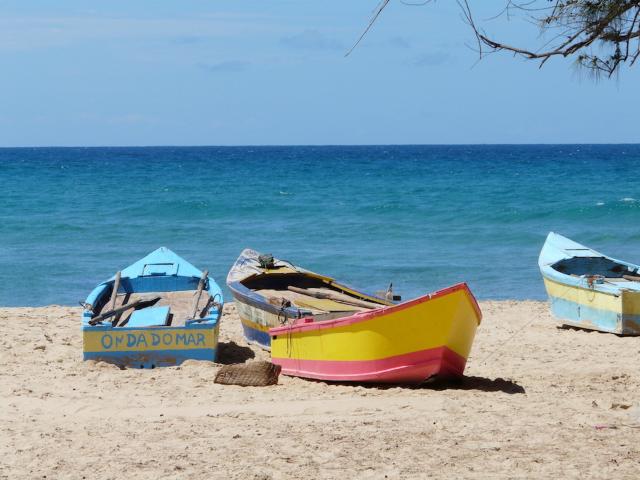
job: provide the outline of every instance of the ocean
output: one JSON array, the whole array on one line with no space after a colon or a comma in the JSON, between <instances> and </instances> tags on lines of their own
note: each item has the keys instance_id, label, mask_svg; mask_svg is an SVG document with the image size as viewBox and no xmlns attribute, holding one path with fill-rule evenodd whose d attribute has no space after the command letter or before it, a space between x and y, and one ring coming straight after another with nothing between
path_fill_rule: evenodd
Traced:
<instances>
[{"instance_id":1,"label":"ocean","mask_svg":"<svg viewBox=\"0 0 640 480\"><path fill-rule=\"evenodd\" d=\"M222 287L228 271L242 249L250 247L336 278L365 291L383 290L392 282L395 292L407 298L465 281L479 299L544 299L545 295L536 260L548 231L556 231L613 256L640 263L640 187L636 175L640 166L640 145L494 146L157 147L121 148L0 148L0 306L78 305L95 285L160 246L167 246L200 268L207 268Z\"/></svg>"}]
</instances>

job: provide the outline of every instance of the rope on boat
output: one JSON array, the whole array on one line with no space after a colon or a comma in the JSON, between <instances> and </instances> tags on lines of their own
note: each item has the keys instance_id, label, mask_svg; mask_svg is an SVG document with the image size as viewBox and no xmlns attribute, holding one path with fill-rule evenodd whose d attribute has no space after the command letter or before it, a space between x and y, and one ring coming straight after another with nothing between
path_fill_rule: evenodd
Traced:
<instances>
[{"instance_id":1,"label":"rope on boat","mask_svg":"<svg viewBox=\"0 0 640 480\"><path fill-rule=\"evenodd\" d=\"M504 344L509 343L516 335L520 333L532 323L535 319L535 317L533 317L524 325L515 331L506 341L500 343ZM499 347L489 353L484 359L480 361L480 365L484 365L486 362L488 360L496 353L500 351Z\"/></svg>"},{"instance_id":2,"label":"rope on boat","mask_svg":"<svg viewBox=\"0 0 640 480\"><path fill-rule=\"evenodd\" d=\"M587 281L588 289L592 291L595 299L595 283L599 279L595 277L602 277L597 275L587 277ZM516 335L520 333L532 323L536 319L533 316L525 325L518 329L503 343L507 343L511 341ZM490 353L479 363L482 365L496 353L501 349L497 348ZM575 287L565 287L567 292ZM553 302L553 296L550 301Z\"/></svg>"},{"instance_id":3,"label":"rope on boat","mask_svg":"<svg viewBox=\"0 0 640 480\"><path fill-rule=\"evenodd\" d=\"M287 315L286 309L292 306L292 302L282 297L280 307L278 312L277 319L281 326L287 326L287 356L291 358L292 347L293 343L292 334L292 324L290 324L289 319ZM298 309L298 317L300 317L300 312Z\"/></svg>"},{"instance_id":4,"label":"rope on boat","mask_svg":"<svg viewBox=\"0 0 640 480\"><path fill-rule=\"evenodd\" d=\"M289 323L288 321L288 317L286 311L286 309L292 306L291 302L288 300L282 297L280 307L277 316L277 318L281 326Z\"/></svg>"}]
</instances>

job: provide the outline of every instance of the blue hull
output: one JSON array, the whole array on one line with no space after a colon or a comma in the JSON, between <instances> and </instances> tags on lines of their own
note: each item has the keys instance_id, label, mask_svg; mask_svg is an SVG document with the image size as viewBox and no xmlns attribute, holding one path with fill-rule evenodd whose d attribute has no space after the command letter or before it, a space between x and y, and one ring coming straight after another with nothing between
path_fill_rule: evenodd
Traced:
<instances>
[{"instance_id":1,"label":"blue hull","mask_svg":"<svg viewBox=\"0 0 640 480\"><path fill-rule=\"evenodd\" d=\"M607 310L598 309L557 297L550 297L551 309L554 315L565 323L576 327L624 335L637 335L640 331L640 316L636 315L625 315Z\"/></svg>"},{"instance_id":2,"label":"blue hull","mask_svg":"<svg viewBox=\"0 0 640 480\"><path fill-rule=\"evenodd\" d=\"M264 348L270 350L271 346L270 338L269 333L255 329L243 323L242 324L244 332L244 336L247 341L251 343L255 343Z\"/></svg>"},{"instance_id":3,"label":"blue hull","mask_svg":"<svg viewBox=\"0 0 640 480\"><path fill-rule=\"evenodd\" d=\"M196 360L201 360L215 362L217 351L216 349L192 349L190 350L161 350L149 352L85 352L83 355L83 360L88 360L103 361L130 368L152 368L170 366L177 366L189 359Z\"/></svg>"}]
</instances>

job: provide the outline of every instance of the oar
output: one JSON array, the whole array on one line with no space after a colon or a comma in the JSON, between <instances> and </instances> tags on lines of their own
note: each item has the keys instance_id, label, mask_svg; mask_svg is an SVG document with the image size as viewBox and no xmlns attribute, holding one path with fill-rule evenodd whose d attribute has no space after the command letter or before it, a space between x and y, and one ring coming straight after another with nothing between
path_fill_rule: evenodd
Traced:
<instances>
[{"instance_id":1,"label":"oar","mask_svg":"<svg viewBox=\"0 0 640 480\"><path fill-rule=\"evenodd\" d=\"M386 305L381 304L377 304L353 298L343 294L335 293L313 291L291 286L288 286L288 290L298 293L321 299L329 299L334 301L370 309L380 308Z\"/></svg>"},{"instance_id":2,"label":"oar","mask_svg":"<svg viewBox=\"0 0 640 480\"><path fill-rule=\"evenodd\" d=\"M116 305L117 297L121 279L121 271L117 271L115 276L114 283L109 304L109 310L114 310ZM112 327L116 327L121 317L121 313L116 315L112 321ZM126 302L126 294L125 296L125 300L121 306L124 306Z\"/></svg>"},{"instance_id":3,"label":"oar","mask_svg":"<svg viewBox=\"0 0 640 480\"><path fill-rule=\"evenodd\" d=\"M152 298L141 299L129 304L104 312L90 320L89 324L93 326L102 321L132 308L136 309L141 308L145 308L153 305L161 299L160 295Z\"/></svg>"},{"instance_id":4,"label":"oar","mask_svg":"<svg viewBox=\"0 0 640 480\"><path fill-rule=\"evenodd\" d=\"M314 288L310 288L309 291L316 293L327 295L329 299L340 302L347 303L351 302L353 305L358 306L365 308L379 308L387 305L381 303L381 304L353 297L345 293L341 292L330 291L328 292L324 289Z\"/></svg>"},{"instance_id":5,"label":"oar","mask_svg":"<svg viewBox=\"0 0 640 480\"><path fill-rule=\"evenodd\" d=\"M198 304L200 300L208 274L208 270L205 270L202 275L199 282L196 293L195 294L196 296L193 307L193 312L190 318L196 318L196 314L198 310Z\"/></svg>"},{"instance_id":6,"label":"oar","mask_svg":"<svg viewBox=\"0 0 640 480\"><path fill-rule=\"evenodd\" d=\"M118 271L115 276L113 288L110 300L110 305L109 309L111 310L115 309L115 306L117 297L117 293L120 285L121 277L121 273L122 272Z\"/></svg>"}]
</instances>

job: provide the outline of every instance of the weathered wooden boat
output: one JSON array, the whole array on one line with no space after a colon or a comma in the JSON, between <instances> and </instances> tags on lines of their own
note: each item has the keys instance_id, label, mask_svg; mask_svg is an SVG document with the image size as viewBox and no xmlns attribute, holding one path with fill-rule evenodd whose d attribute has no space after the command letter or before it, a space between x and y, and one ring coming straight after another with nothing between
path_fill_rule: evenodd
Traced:
<instances>
[{"instance_id":1,"label":"weathered wooden boat","mask_svg":"<svg viewBox=\"0 0 640 480\"><path fill-rule=\"evenodd\" d=\"M548 236L539 256L539 266L549 298L552 311L561 324L623 335L640 335L640 266L614 259L573 241L561 235L551 232Z\"/></svg>"},{"instance_id":2,"label":"weathered wooden boat","mask_svg":"<svg viewBox=\"0 0 640 480\"><path fill-rule=\"evenodd\" d=\"M84 359L100 360L131 368L149 368L178 365L188 359L215 361L217 349L219 326L223 303L223 296L220 288L213 279L167 248L161 247L97 286L89 295L83 305L82 322Z\"/></svg>"},{"instance_id":3,"label":"weathered wooden boat","mask_svg":"<svg viewBox=\"0 0 640 480\"><path fill-rule=\"evenodd\" d=\"M227 283L234 296L247 340L271 350L272 362L282 366L282 374L325 380L385 383L420 383L434 376L462 376L481 316L478 304L466 284L461 284L402 303L395 303L387 299L363 293L337 282L333 278L311 272L284 261L247 249L243 251L228 275Z\"/></svg>"}]
</instances>

